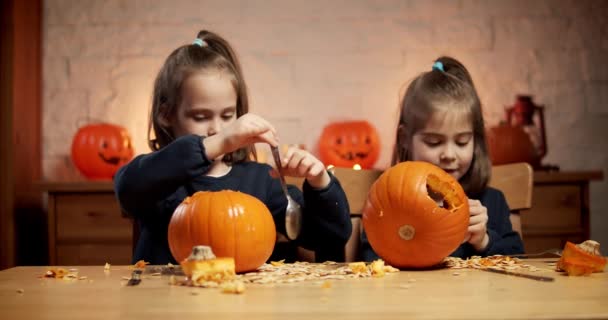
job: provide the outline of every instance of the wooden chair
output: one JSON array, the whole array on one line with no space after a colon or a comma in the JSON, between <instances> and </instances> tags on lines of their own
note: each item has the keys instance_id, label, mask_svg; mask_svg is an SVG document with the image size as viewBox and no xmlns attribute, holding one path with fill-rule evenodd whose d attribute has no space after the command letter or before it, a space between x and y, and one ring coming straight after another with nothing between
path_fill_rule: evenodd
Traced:
<instances>
[{"instance_id":1,"label":"wooden chair","mask_svg":"<svg viewBox=\"0 0 608 320\"><path fill-rule=\"evenodd\" d=\"M351 220L353 228L352 233L345 247L345 261L350 262L358 260L359 245L359 241L362 229L361 214L367 198L368 191L376 180L383 172L379 170L356 170L345 168L332 168L331 172L336 176L345 192L349 205L351 213ZM299 247L298 255L301 260L308 261L314 261L314 252ZM287 183L301 187L303 179L297 178L286 177Z\"/></svg>"},{"instance_id":2,"label":"wooden chair","mask_svg":"<svg viewBox=\"0 0 608 320\"><path fill-rule=\"evenodd\" d=\"M353 228L351 236L348 241L345 248L345 261L350 262L359 260L359 243L362 230L362 222L361 220L363 208L367 200L368 192L372 185L383 172L379 170L356 170L340 168L334 168L333 173L340 182L344 190L348 200L351 213L351 220Z\"/></svg>"},{"instance_id":3,"label":"wooden chair","mask_svg":"<svg viewBox=\"0 0 608 320\"><path fill-rule=\"evenodd\" d=\"M531 165L523 163L516 163L503 165L493 166L491 179L489 185L494 188L499 189L504 195L511 211L510 219L514 230L523 238L520 212L526 209L530 209L532 204L533 180L533 171Z\"/></svg>"}]
</instances>

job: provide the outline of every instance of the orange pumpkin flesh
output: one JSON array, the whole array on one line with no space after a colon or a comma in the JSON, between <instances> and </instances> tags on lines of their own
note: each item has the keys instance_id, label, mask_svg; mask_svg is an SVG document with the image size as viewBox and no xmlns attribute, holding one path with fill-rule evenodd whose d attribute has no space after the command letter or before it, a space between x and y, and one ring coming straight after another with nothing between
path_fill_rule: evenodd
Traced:
<instances>
[{"instance_id":1,"label":"orange pumpkin flesh","mask_svg":"<svg viewBox=\"0 0 608 320\"><path fill-rule=\"evenodd\" d=\"M221 282L234 279L236 275L235 272L235 260L232 258L216 258L209 246L196 246L192 248L192 254L187 258L180 262L180 264L185 275L191 280L198 283L211 281L216 282Z\"/></svg>"},{"instance_id":2,"label":"orange pumpkin flesh","mask_svg":"<svg viewBox=\"0 0 608 320\"><path fill-rule=\"evenodd\" d=\"M385 171L370 189L367 202L363 211L363 224L372 248L391 265L402 268L420 268L429 267L439 263L463 242L468 228L469 212L467 197L459 183L451 176L440 168L425 162L410 162L401 163Z\"/></svg>"},{"instance_id":3,"label":"orange pumpkin flesh","mask_svg":"<svg viewBox=\"0 0 608 320\"><path fill-rule=\"evenodd\" d=\"M586 275L596 272L603 272L607 262L607 259L599 254L599 243L589 240L579 245L576 245L570 242L567 242L562 253L562 255L557 264L557 269L565 271L569 275L575 276Z\"/></svg>"},{"instance_id":4,"label":"orange pumpkin flesh","mask_svg":"<svg viewBox=\"0 0 608 320\"><path fill-rule=\"evenodd\" d=\"M269 258L273 251L276 238L276 232L274 222L268 209L261 201L254 197L237 191L224 190L217 192L197 192L183 201L176 209L170 221L168 232L168 241L171 252L176 260L181 262L188 257L193 247L200 245L209 246L218 257L229 257L234 258L236 266L236 272L242 272L255 270Z\"/></svg>"},{"instance_id":5,"label":"orange pumpkin flesh","mask_svg":"<svg viewBox=\"0 0 608 320\"><path fill-rule=\"evenodd\" d=\"M370 169L379 157L380 149L379 135L374 127L366 121L350 121L344 122L332 123L324 128L319 141L319 146L320 160L326 165L332 165L338 167L352 168L357 165L364 169Z\"/></svg>"}]
</instances>

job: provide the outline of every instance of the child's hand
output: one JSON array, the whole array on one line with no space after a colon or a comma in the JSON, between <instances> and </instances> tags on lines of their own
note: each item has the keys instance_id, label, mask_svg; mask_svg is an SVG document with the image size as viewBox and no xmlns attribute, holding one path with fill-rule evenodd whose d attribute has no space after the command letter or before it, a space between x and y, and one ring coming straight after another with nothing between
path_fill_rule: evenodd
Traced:
<instances>
[{"instance_id":1,"label":"child's hand","mask_svg":"<svg viewBox=\"0 0 608 320\"><path fill-rule=\"evenodd\" d=\"M275 128L267 121L261 117L254 114L245 114L230 125L218 133L224 140L225 153L231 152L245 146L260 142L267 143L273 146L278 146L278 141Z\"/></svg>"},{"instance_id":2,"label":"child's hand","mask_svg":"<svg viewBox=\"0 0 608 320\"><path fill-rule=\"evenodd\" d=\"M467 238L468 238L467 242L471 244L477 251L483 251L487 246L489 242L489 237L487 233L487 220L488 222L487 208L483 206L479 200L474 200L468 199L470 215L470 217Z\"/></svg>"},{"instance_id":3,"label":"child's hand","mask_svg":"<svg viewBox=\"0 0 608 320\"><path fill-rule=\"evenodd\" d=\"M278 140L275 128L267 121L261 117L254 114L245 114L236 120L231 124L216 134L203 140L208 158L213 159L223 154L229 153L241 148L258 142L267 143L273 146L278 146Z\"/></svg>"},{"instance_id":4,"label":"child's hand","mask_svg":"<svg viewBox=\"0 0 608 320\"><path fill-rule=\"evenodd\" d=\"M330 182L330 177L323 163L307 151L294 147L290 147L282 158L281 160L283 167L283 171L286 176L300 177L304 177L312 187L319 189L325 188Z\"/></svg>"}]
</instances>

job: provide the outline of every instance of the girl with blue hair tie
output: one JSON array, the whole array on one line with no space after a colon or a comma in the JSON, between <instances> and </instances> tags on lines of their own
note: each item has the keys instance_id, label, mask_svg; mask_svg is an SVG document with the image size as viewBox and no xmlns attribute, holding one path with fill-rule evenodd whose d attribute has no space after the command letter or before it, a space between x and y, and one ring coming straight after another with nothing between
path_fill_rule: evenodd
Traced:
<instances>
[{"instance_id":1,"label":"girl with blue hair tie","mask_svg":"<svg viewBox=\"0 0 608 320\"><path fill-rule=\"evenodd\" d=\"M459 61L450 57L439 57L430 70L419 75L410 83L402 100L392 160L392 165L405 161L426 161L438 166L458 180L469 198L470 216L467 236L462 244L451 255L457 257L485 256L497 254L518 254L524 252L523 243L518 233L513 230L509 217L511 212L501 191L488 187L491 171L480 100L469 72ZM363 232L361 249L363 260L370 261L378 258Z\"/></svg>"},{"instance_id":2,"label":"girl with blue hair tie","mask_svg":"<svg viewBox=\"0 0 608 320\"><path fill-rule=\"evenodd\" d=\"M202 30L192 43L180 46L167 57L155 80L149 124L148 137L151 153L139 155L117 172L114 182L116 195L123 210L135 219L141 230L132 261L144 260L153 264L177 263L169 250L167 235L169 222L176 207L187 197L198 191L236 190L259 198L268 208L274 219L277 232L285 234L285 214L287 202L279 181L270 175L272 167L255 161L254 142L278 146L278 137L273 125L260 116L250 113L245 80L235 53L226 40L214 33ZM296 245L315 251L317 260L344 260L344 246L350 236L352 228L347 200L339 181L326 170L322 162L305 150L290 148L283 156L282 162L285 175L305 178L301 193L295 186L288 186L289 195L301 205L303 211L300 235L285 245L277 244L270 260L295 260Z\"/></svg>"}]
</instances>

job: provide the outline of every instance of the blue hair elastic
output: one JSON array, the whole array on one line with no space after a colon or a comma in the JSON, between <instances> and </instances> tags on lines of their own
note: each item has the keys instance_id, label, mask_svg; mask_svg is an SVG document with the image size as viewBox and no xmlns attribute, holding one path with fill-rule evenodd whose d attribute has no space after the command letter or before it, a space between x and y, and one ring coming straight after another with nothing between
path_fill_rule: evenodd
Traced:
<instances>
[{"instance_id":1,"label":"blue hair elastic","mask_svg":"<svg viewBox=\"0 0 608 320\"><path fill-rule=\"evenodd\" d=\"M434 63L432 67L433 70L438 70L442 72L445 72L444 67L442 62L438 61L434 62Z\"/></svg>"},{"instance_id":2,"label":"blue hair elastic","mask_svg":"<svg viewBox=\"0 0 608 320\"><path fill-rule=\"evenodd\" d=\"M196 38L193 42L192 44L194 45L198 45L200 47L206 47L207 45L207 43L203 40L199 38Z\"/></svg>"}]
</instances>

